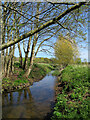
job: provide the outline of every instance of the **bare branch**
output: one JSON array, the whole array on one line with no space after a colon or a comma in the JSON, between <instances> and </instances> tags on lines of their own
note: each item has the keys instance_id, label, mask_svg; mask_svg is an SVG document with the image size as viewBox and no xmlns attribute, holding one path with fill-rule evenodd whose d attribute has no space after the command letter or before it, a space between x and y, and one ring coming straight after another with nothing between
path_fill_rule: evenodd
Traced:
<instances>
[{"instance_id":1,"label":"bare branch","mask_svg":"<svg viewBox=\"0 0 90 120\"><path fill-rule=\"evenodd\" d=\"M72 11L80 7L86 3L87 2L81 2L78 4L76 4L73 6L64 11L63 13L59 14L59 16L54 18L55 19L50 20L44 24L37 28L33 30L28 32L28 33L22 35L18 38L17 38L13 41L11 41L7 43L3 44L0 46L0 50L4 50L5 48L9 48L8 47L13 45L28 37L34 35L36 33L37 33L46 28L49 26L50 26L56 23L56 21L58 21L59 20Z\"/></svg>"},{"instance_id":2,"label":"bare branch","mask_svg":"<svg viewBox=\"0 0 90 120\"><path fill-rule=\"evenodd\" d=\"M35 56L36 56L42 44L46 41L53 37L61 28L58 30L54 33L53 32L53 36L52 34L49 38L44 39L39 45L36 51Z\"/></svg>"},{"instance_id":3,"label":"bare branch","mask_svg":"<svg viewBox=\"0 0 90 120\"><path fill-rule=\"evenodd\" d=\"M70 30L70 29L64 26L60 23L57 21L56 21L61 27L65 29Z\"/></svg>"},{"instance_id":4,"label":"bare branch","mask_svg":"<svg viewBox=\"0 0 90 120\"><path fill-rule=\"evenodd\" d=\"M60 4L69 5L75 5L75 3L73 2L47 2L54 5L56 4Z\"/></svg>"}]
</instances>

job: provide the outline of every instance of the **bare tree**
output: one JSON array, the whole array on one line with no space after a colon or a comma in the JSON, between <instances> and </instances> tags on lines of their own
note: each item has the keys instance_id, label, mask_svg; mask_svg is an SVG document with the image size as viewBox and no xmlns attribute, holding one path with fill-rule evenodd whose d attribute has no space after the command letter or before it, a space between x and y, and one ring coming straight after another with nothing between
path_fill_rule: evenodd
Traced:
<instances>
[{"instance_id":1,"label":"bare tree","mask_svg":"<svg viewBox=\"0 0 90 120\"><path fill-rule=\"evenodd\" d=\"M81 2L79 3L67 8L64 12L61 13L56 17L57 16L53 17L54 18L41 25L37 28L26 33L22 35L18 38L17 38L13 41L8 42L3 44L0 46L0 51L2 48L2 50L8 47L17 43L26 38L35 34L36 33L37 33L46 28L49 26L53 25L53 24L57 23L58 20L60 20L73 11L76 10L86 3L87 2ZM12 9L15 11L17 10ZM42 20L42 18L39 19ZM29 19L30 20L32 17ZM4 6L5 8L5 5Z\"/></svg>"},{"instance_id":2,"label":"bare tree","mask_svg":"<svg viewBox=\"0 0 90 120\"><path fill-rule=\"evenodd\" d=\"M87 14L84 13L87 13L87 2L69 3L59 3L61 4L49 2L41 3L35 3L25 2L27 3L22 2L10 3L4 2L3 4L2 2L3 12L3 17L2 15L3 21L3 34L2 45L0 46L0 50L2 50L2 58L6 58L4 59L5 67L5 71L7 74L7 76L10 72L11 70L13 73L14 69L14 58L15 44L19 44L18 45L20 60L21 67L26 70L25 76L29 77L28 76L32 68L34 58L40 50L40 48L42 48L41 51L46 51L43 46L53 47L53 40L51 45L50 37L51 38L56 35L56 37L57 37L59 33L66 34L69 32L71 37L85 36L85 34L82 30L82 27L85 26ZM23 42L23 50L25 54L25 59L23 64L23 61L22 51L21 49L22 45L21 45ZM29 54L30 52L30 64L29 68L27 68ZM35 12L32 12L32 8L33 10ZM83 10L83 13L79 13L82 12ZM79 18L81 17L82 19ZM78 31L77 29L78 26ZM29 38L28 40L26 39ZM8 69L8 73L7 71Z\"/></svg>"}]
</instances>

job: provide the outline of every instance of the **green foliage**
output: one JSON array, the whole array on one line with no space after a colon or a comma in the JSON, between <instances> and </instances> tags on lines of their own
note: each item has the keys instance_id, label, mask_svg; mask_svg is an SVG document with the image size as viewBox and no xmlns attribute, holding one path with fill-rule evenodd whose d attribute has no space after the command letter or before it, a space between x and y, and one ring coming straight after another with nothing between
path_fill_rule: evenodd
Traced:
<instances>
[{"instance_id":1,"label":"green foliage","mask_svg":"<svg viewBox=\"0 0 90 120\"><path fill-rule=\"evenodd\" d=\"M14 65L15 67L20 68L20 62L15 62Z\"/></svg>"},{"instance_id":2,"label":"green foliage","mask_svg":"<svg viewBox=\"0 0 90 120\"><path fill-rule=\"evenodd\" d=\"M55 62L54 59L52 59L40 57L41 58L36 58L34 59L34 63L44 63L53 64Z\"/></svg>"},{"instance_id":3,"label":"green foliage","mask_svg":"<svg viewBox=\"0 0 90 120\"><path fill-rule=\"evenodd\" d=\"M53 114L52 119L53 120L58 120L62 119L62 118L67 120L70 119L76 119L89 120L89 111L90 113L89 109L90 105L89 100L89 86L90 84L88 78L88 68L87 66L83 66L79 65L80 66L75 65L71 66L70 65L64 69L62 73L62 77L60 81L65 83L63 87L62 94L58 94L57 101L56 105L55 105Z\"/></svg>"},{"instance_id":4,"label":"green foliage","mask_svg":"<svg viewBox=\"0 0 90 120\"><path fill-rule=\"evenodd\" d=\"M19 78L23 78L23 76L25 72L24 70L22 71L20 71L18 77Z\"/></svg>"},{"instance_id":5,"label":"green foliage","mask_svg":"<svg viewBox=\"0 0 90 120\"><path fill-rule=\"evenodd\" d=\"M50 65L48 64L34 64L29 77L32 78L37 79L41 77L42 78L44 76L54 68Z\"/></svg>"},{"instance_id":6,"label":"green foliage","mask_svg":"<svg viewBox=\"0 0 90 120\"><path fill-rule=\"evenodd\" d=\"M22 83L23 84L24 83L28 83L28 80L23 79L19 79L14 81L14 85L16 85Z\"/></svg>"},{"instance_id":7,"label":"green foliage","mask_svg":"<svg viewBox=\"0 0 90 120\"><path fill-rule=\"evenodd\" d=\"M25 73L22 71L21 71L18 73L20 74L15 77L15 75L13 81L12 78L3 78L2 83L2 90L3 92L3 87L6 89L10 88L13 87L11 88L21 85L19 84L24 84L30 82L25 78L21 76Z\"/></svg>"},{"instance_id":8,"label":"green foliage","mask_svg":"<svg viewBox=\"0 0 90 120\"><path fill-rule=\"evenodd\" d=\"M76 58L75 63L77 64L81 64L81 58Z\"/></svg>"},{"instance_id":9,"label":"green foliage","mask_svg":"<svg viewBox=\"0 0 90 120\"><path fill-rule=\"evenodd\" d=\"M69 119L81 119L79 120L84 119L82 120L86 119L89 120L89 115L88 117L89 113L89 109L88 106L89 98L86 99L81 101L81 103L77 102L70 101L70 103L68 99L63 96L65 95L59 95L57 99L58 101L54 109L55 110L53 114L52 120L59 120L63 118L68 120Z\"/></svg>"},{"instance_id":10,"label":"green foliage","mask_svg":"<svg viewBox=\"0 0 90 120\"><path fill-rule=\"evenodd\" d=\"M10 83L10 79L8 78L3 78L2 82L3 81L7 83Z\"/></svg>"},{"instance_id":11,"label":"green foliage","mask_svg":"<svg viewBox=\"0 0 90 120\"><path fill-rule=\"evenodd\" d=\"M56 70L52 73L53 76L57 76L61 73L57 70Z\"/></svg>"},{"instance_id":12,"label":"green foliage","mask_svg":"<svg viewBox=\"0 0 90 120\"><path fill-rule=\"evenodd\" d=\"M15 64L15 68L14 75L8 78L3 78L2 83L2 90L3 92L5 88L6 89L8 90L9 88L13 88L18 89L16 88L20 89L19 88L21 89L23 84L24 86L27 82L28 83L32 84L32 82L43 78L47 73L54 69L53 66L50 65L45 63L46 64L39 63L41 64L34 64L32 68L32 70L30 74L29 78L25 79L27 78L23 77L23 76L25 72L25 71L20 68L19 65L20 65L19 62L16 62ZM33 79L28 79L31 78Z\"/></svg>"},{"instance_id":13,"label":"green foliage","mask_svg":"<svg viewBox=\"0 0 90 120\"><path fill-rule=\"evenodd\" d=\"M74 63L74 59L80 54L77 53L79 53L77 48L76 45L75 41L74 40L74 44L70 42L70 38L67 38L67 39L62 35L61 34L55 44L54 48L56 60L58 64L61 64L66 66L67 65L71 63ZM68 35L67 37L69 37Z\"/></svg>"}]
</instances>

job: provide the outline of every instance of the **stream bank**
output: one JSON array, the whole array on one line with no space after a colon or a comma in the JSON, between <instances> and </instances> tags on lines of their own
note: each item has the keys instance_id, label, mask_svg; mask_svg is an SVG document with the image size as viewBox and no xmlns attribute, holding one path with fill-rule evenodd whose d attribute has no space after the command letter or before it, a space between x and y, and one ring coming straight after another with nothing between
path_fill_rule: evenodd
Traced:
<instances>
[{"instance_id":1,"label":"stream bank","mask_svg":"<svg viewBox=\"0 0 90 120\"><path fill-rule=\"evenodd\" d=\"M62 118L67 120L70 119L89 120L90 116L89 115L89 111L90 113L89 109L90 103L89 105L90 97L89 93L90 93L89 87L90 85L89 80L90 76L88 74L89 71L88 66L78 65L69 65L62 71L61 78L58 79L56 86L56 91L55 93L56 97L54 110L52 118L52 120L58 120L62 119Z\"/></svg>"},{"instance_id":2,"label":"stream bank","mask_svg":"<svg viewBox=\"0 0 90 120\"><path fill-rule=\"evenodd\" d=\"M50 118L52 115L53 110L55 102L54 101L55 92L55 88L57 77L53 76L52 77L52 73L50 73L46 75L43 79L38 82L33 83L33 85L29 87L27 87L26 89L18 90L14 91L16 92L3 93L2 100L2 111L3 119L12 118L17 118L15 119L22 118L29 118L31 120L50 120ZM17 111L19 112L16 112Z\"/></svg>"},{"instance_id":3,"label":"stream bank","mask_svg":"<svg viewBox=\"0 0 90 120\"><path fill-rule=\"evenodd\" d=\"M30 86L33 85L34 82L38 82L39 81L43 78L44 78L44 76L52 70L55 68L51 65L47 64L34 64L32 68L32 70L28 78L23 77L24 72L25 73L19 66L19 64L15 64L15 71L13 75L11 75L7 78L3 78L2 83L2 92L9 92L22 89L26 89L25 88Z\"/></svg>"}]
</instances>

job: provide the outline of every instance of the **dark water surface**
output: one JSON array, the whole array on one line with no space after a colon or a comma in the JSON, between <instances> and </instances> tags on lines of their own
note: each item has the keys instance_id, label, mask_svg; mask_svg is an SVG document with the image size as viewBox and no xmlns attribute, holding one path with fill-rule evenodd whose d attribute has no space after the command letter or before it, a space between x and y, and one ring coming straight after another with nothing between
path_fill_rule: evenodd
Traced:
<instances>
[{"instance_id":1,"label":"dark water surface","mask_svg":"<svg viewBox=\"0 0 90 120\"><path fill-rule=\"evenodd\" d=\"M3 118L29 118L38 120L36 119L40 118L38 119L42 120L46 118L47 119L46 115L47 116L50 113L52 108L53 108L54 102L54 94L55 82L57 78L56 77L51 75L51 73L47 75L41 80L42 81L36 82L31 86L26 89L20 90L18 91L5 94L2 95L2 114Z\"/></svg>"}]
</instances>

